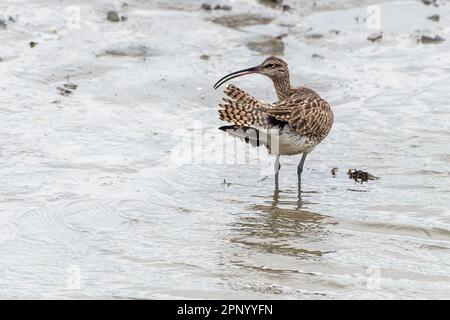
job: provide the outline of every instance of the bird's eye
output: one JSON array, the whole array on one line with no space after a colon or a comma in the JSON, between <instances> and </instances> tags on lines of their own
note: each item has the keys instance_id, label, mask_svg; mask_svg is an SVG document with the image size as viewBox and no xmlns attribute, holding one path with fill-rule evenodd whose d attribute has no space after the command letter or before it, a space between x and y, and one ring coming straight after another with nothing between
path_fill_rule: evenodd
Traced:
<instances>
[{"instance_id":1,"label":"bird's eye","mask_svg":"<svg viewBox=\"0 0 450 320\"><path fill-rule=\"evenodd\" d=\"M275 66L275 64L269 63L271 64L267 64L266 67L267 68L274 68Z\"/></svg>"}]
</instances>

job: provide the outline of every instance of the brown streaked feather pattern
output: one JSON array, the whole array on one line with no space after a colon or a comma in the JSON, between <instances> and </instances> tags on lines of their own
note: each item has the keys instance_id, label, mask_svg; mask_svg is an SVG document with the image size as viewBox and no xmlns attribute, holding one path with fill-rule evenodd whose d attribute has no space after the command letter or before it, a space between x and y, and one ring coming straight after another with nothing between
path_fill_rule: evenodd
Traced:
<instances>
[{"instance_id":1,"label":"brown streaked feather pattern","mask_svg":"<svg viewBox=\"0 0 450 320\"><path fill-rule=\"evenodd\" d=\"M220 109L218 110L220 119L238 126L244 127L245 126L257 126L265 128L269 125L268 118L268 114L262 109L264 105L263 103L257 100L242 90L232 85L228 85L224 92L229 98L222 98L225 103L219 104Z\"/></svg>"},{"instance_id":2,"label":"brown streaked feather pattern","mask_svg":"<svg viewBox=\"0 0 450 320\"><path fill-rule=\"evenodd\" d=\"M229 84L224 91L225 94L231 99L240 104L245 104L252 105L252 106L260 103L258 100L239 88L231 84Z\"/></svg>"},{"instance_id":3,"label":"brown streaked feather pattern","mask_svg":"<svg viewBox=\"0 0 450 320\"><path fill-rule=\"evenodd\" d=\"M332 110L327 102L311 89L307 88L298 88L296 89L291 89L291 94L286 98L273 104L269 107L264 108L265 112L276 119L287 123L297 132L318 143L326 137L331 129L334 119Z\"/></svg>"},{"instance_id":4,"label":"brown streaked feather pattern","mask_svg":"<svg viewBox=\"0 0 450 320\"><path fill-rule=\"evenodd\" d=\"M331 129L333 122L333 113L328 103L313 90L305 87L295 88L290 87L289 79L274 78L273 80L279 101L272 104L259 101L244 91L231 84L227 86L224 92L227 97L223 98L224 103L220 104L219 113L220 119L234 125L219 128L228 133L253 145L266 145L270 153L275 154L292 155L302 153L308 153L327 136ZM279 143L274 149L269 144L273 135ZM257 139L250 135L248 129L255 129L258 133ZM267 139L260 139L266 136Z\"/></svg>"}]
</instances>

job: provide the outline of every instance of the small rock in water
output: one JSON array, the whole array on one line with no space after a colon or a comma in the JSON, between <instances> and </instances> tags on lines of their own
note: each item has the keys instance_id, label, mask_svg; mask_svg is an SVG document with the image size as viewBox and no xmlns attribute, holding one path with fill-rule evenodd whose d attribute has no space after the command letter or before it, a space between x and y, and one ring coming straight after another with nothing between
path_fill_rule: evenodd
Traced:
<instances>
[{"instance_id":1,"label":"small rock in water","mask_svg":"<svg viewBox=\"0 0 450 320\"><path fill-rule=\"evenodd\" d=\"M5 21L1 19L0 20L0 29L6 29L7 27L7 25Z\"/></svg>"},{"instance_id":2,"label":"small rock in water","mask_svg":"<svg viewBox=\"0 0 450 320\"><path fill-rule=\"evenodd\" d=\"M435 14L433 15L432 15L428 17L427 18L427 19L438 22L440 20L440 16L439 14Z\"/></svg>"},{"instance_id":3,"label":"small rock in water","mask_svg":"<svg viewBox=\"0 0 450 320\"><path fill-rule=\"evenodd\" d=\"M30 48L34 48L38 43L33 41L32 40L29 44Z\"/></svg>"},{"instance_id":4,"label":"small rock in water","mask_svg":"<svg viewBox=\"0 0 450 320\"><path fill-rule=\"evenodd\" d=\"M109 45L96 56L104 56L106 55L115 56L142 57L147 57L156 55L156 53L152 50L147 45L138 43L121 43L117 44L113 44Z\"/></svg>"},{"instance_id":5,"label":"small rock in water","mask_svg":"<svg viewBox=\"0 0 450 320\"><path fill-rule=\"evenodd\" d=\"M330 29L329 32L331 34L339 35L340 33L340 31L335 29Z\"/></svg>"},{"instance_id":6,"label":"small rock in water","mask_svg":"<svg viewBox=\"0 0 450 320\"><path fill-rule=\"evenodd\" d=\"M446 40L442 37L438 35L427 30L422 30L424 31L419 32L419 36L417 39L417 41L423 44L436 44L444 41Z\"/></svg>"},{"instance_id":7,"label":"small rock in water","mask_svg":"<svg viewBox=\"0 0 450 320\"><path fill-rule=\"evenodd\" d=\"M311 34L307 34L306 37L308 39L313 39L315 40L323 38L323 34L317 33L309 33Z\"/></svg>"},{"instance_id":8,"label":"small rock in water","mask_svg":"<svg viewBox=\"0 0 450 320\"><path fill-rule=\"evenodd\" d=\"M274 18L270 17L253 14L241 13L243 14L227 15L213 18L211 21L220 25L234 29L256 25L263 25L268 24L273 21Z\"/></svg>"},{"instance_id":9,"label":"small rock in water","mask_svg":"<svg viewBox=\"0 0 450 320\"><path fill-rule=\"evenodd\" d=\"M120 20L120 18L117 12L115 11L109 11L107 14L107 20L111 21L112 22L119 22Z\"/></svg>"},{"instance_id":10,"label":"small rock in water","mask_svg":"<svg viewBox=\"0 0 450 320\"><path fill-rule=\"evenodd\" d=\"M350 179L352 179L356 182L360 182L361 183L366 182L369 180L376 180L380 178L376 177L369 173L364 171L353 169L349 169L347 173Z\"/></svg>"},{"instance_id":11,"label":"small rock in water","mask_svg":"<svg viewBox=\"0 0 450 320\"><path fill-rule=\"evenodd\" d=\"M222 5L218 4L213 7L212 6L212 5L208 3L204 3L201 5L201 9L208 11L215 10L220 10L229 11L233 8L231 6L227 5Z\"/></svg>"},{"instance_id":12,"label":"small rock in water","mask_svg":"<svg viewBox=\"0 0 450 320\"><path fill-rule=\"evenodd\" d=\"M379 42L383 38L383 34L380 30L380 32L377 32L372 34L367 37L367 40L374 42Z\"/></svg>"},{"instance_id":13,"label":"small rock in water","mask_svg":"<svg viewBox=\"0 0 450 320\"><path fill-rule=\"evenodd\" d=\"M258 0L258 2L263 3L261 4L267 5L271 7L275 7L281 5L283 1L284 0Z\"/></svg>"},{"instance_id":14,"label":"small rock in water","mask_svg":"<svg viewBox=\"0 0 450 320\"><path fill-rule=\"evenodd\" d=\"M210 56L206 54L202 54L200 57L200 59L205 60L209 60Z\"/></svg>"},{"instance_id":15,"label":"small rock in water","mask_svg":"<svg viewBox=\"0 0 450 320\"><path fill-rule=\"evenodd\" d=\"M321 55L316 53L313 53L312 56L312 58L319 59L323 59L325 58Z\"/></svg>"},{"instance_id":16,"label":"small rock in water","mask_svg":"<svg viewBox=\"0 0 450 320\"><path fill-rule=\"evenodd\" d=\"M333 167L331 170L331 173L333 177L335 177L338 171L338 168L337 167Z\"/></svg>"},{"instance_id":17,"label":"small rock in water","mask_svg":"<svg viewBox=\"0 0 450 320\"><path fill-rule=\"evenodd\" d=\"M214 10L220 10L229 11L233 8L231 6L227 5L216 5L214 8Z\"/></svg>"},{"instance_id":18,"label":"small rock in water","mask_svg":"<svg viewBox=\"0 0 450 320\"><path fill-rule=\"evenodd\" d=\"M422 3L426 5L429 5L434 4L432 5L437 6L436 0L422 0Z\"/></svg>"},{"instance_id":19,"label":"small rock in water","mask_svg":"<svg viewBox=\"0 0 450 320\"><path fill-rule=\"evenodd\" d=\"M201 9L208 11L211 11L212 10L212 6L211 5L207 3L203 3L201 6Z\"/></svg>"}]
</instances>

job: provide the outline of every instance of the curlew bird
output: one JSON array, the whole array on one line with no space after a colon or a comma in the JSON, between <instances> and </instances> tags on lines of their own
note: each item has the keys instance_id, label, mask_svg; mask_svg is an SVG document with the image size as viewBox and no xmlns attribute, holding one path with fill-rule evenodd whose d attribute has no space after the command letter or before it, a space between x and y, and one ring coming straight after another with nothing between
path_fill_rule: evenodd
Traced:
<instances>
[{"instance_id":1,"label":"curlew bird","mask_svg":"<svg viewBox=\"0 0 450 320\"><path fill-rule=\"evenodd\" d=\"M275 190L278 190L279 171L281 167L280 162L280 155L293 155L302 154L297 170L299 193L301 189L301 177L306 157L330 132L334 118L333 113L328 103L313 90L305 87L291 88L288 66L282 59L275 57L268 57L258 66L234 72L222 77L214 86L215 90L229 80L242 76L256 73L271 78L279 101L270 104L258 100L236 86L229 84L224 91L226 97L222 98L225 103L219 104L219 113L220 119L232 124L218 128L254 146L264 145L270 154L277 155L274 165L275 177Z\"/></svg>"}]
</instances>

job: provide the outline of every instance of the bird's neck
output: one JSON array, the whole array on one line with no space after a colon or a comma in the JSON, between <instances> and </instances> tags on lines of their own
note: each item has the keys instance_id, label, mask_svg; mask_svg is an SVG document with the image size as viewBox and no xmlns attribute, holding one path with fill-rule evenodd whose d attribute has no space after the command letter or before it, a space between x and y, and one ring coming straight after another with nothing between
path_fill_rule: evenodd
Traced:
<instances>
[{"instance_id":1,"label":"bird's neck","mask_svg":"<svg viewBox=\"0 0 450 320\"><path fill-rule=\"evenodd\" d=\"M275 89L278 99L278 100L282 100L290 95L291 88L289 74L286 75L282 77L272 79Z\"/></svg>"}]
</instances>

